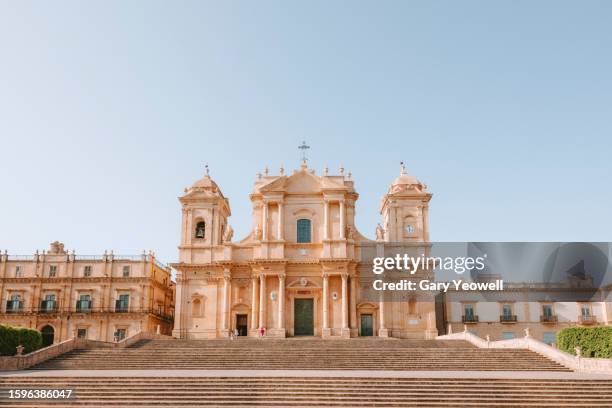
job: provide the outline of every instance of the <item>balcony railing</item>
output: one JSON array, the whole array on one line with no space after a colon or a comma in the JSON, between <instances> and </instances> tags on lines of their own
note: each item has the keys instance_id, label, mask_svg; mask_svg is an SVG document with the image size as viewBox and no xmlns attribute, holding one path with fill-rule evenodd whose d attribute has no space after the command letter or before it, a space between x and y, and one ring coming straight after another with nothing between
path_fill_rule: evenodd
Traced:
<instances>
[{"instance_id":1,"label":"balcony railing","mask_svg":"<svg viewBox=\"0 0 612 408\"><path fill-rule=\"evenodd\" d=\"M541 315L540 318L540 322L545 323L557 323L558 321L558 317L555 315Z\"/></svg>"},{"instance_id":2,"label":"balcony railing","mask_svg":"<svg viewBox=\"0 0 612 408\"><path fill-rule=\"evenodd\" d=\"M6 313L18 313L23 312L23 301L14 301L10 300L12 301L7 301L6 306Z\"/></svg>"},{"instance_id":3,"label":"balcony railing","mask_svg":"<svg viewBox=\"0 0 612 408\"><path fill-rule=\"evenodd\" d=\"M462 316L462 322L467 324L468 323L478 323L479 319L477 315L466 315Z\"/></svg>"},{"instance_id":4,"label":"balcony railing","mask_svg":"<svg viewBox=\"0 0 612 408\"><path fill-rule=\"evenodd\" d=\"M39 310L40 313L56 313L58 310L56 301L52 300L43 300L45 301L41 301L41 306Z\"/></svg>"},{"instance_id":5,"label":"balcony railing","mask_svg":"<svg viewBox=\"0 0 612 408\"><path fill-rule=\"evenodd\" d=\"M90 313L92 310L92 300L78 300L76 303L76 312L85 313Z\"/></svg>"},{"instance_id":6,"label":"balcony railing","mask_svg":"<svg viewBox=\"0 0 612 408\"><path fill-rule=\"evenodd\" d=\"M122 313L130 312L129 311L129 303L124 301L118 300L116 300L115 305L115 312Z\"/></svg>"},{"instance_id":7,"label":"balcony railing","mask_svg":"<svg viewBox=\"0 0 612 408\"><path fill-rule=\"evenodd\" d=\"M578 319L580 324L587 325L589 325L597 323L597 320L595 316L589 315L580 315Z\"/></svg>"},{"instance_id":8,"label":"balcony railing","mask_svg":"<svg viewBox=\"0 0 612 408\"><path fill-rule=\"evenodd\" d=\"M141 313L151 314L157 317L171 322L174 319L172 311L165 312L164 310L149 308L145 309L133 308L128 308L125 310L117 311L114 307L109 308L93 307L86 309L79 310L75 307L67 308L63 308L55 307L54 309L50 310L46 308L32 308L23 306L23 302L17 307L9 306L7 301L5 313L8 314L36 314L55 313L68 315L72 313L88 313L92 314L103 313L128 313L143 314Z\"/></svg>"},{"instance_id":9,"label":"balcony railing","mask_svg":"<svg viewBox=\"0 0 612 408\"><path fill-rule=\"evenodd\" d=\"M500 322L503 323L516 323L517 321L517 316L515 315L500 315Z\"/></svg>"}]
</instances>

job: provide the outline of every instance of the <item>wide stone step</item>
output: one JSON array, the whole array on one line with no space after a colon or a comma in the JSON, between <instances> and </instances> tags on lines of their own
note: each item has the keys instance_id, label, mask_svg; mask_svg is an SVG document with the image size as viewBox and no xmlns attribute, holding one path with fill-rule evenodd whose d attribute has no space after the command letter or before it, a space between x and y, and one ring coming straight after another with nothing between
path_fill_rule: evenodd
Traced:
<instances>
[{"instance_id":1,"label":"wide stone step","mask_svg":"<svg viewBox=\"0 0 612 408\"><path fill-rule=\"evenodd\" d=\"M465 379L418 378L302 377L155 377L0 377L0 388L69 388L74 390L75 399L67 401L16 401L0 400L0 407L73 407L77 406L94 407L123 407L128 406L147 407L210 406L331 407L363 406L388 407L503 407L597 407L612 406L612 380L492 379L483 378Z\"/></svg>"},{"instance_id":2,"label":"wide stone step","mask_svg":"<svg viewBox=\"0 0 612 408\"><path fill-rule=\"evenodd\" d=\"M75 350L38 365L35 369L178 369L286 369L299 370L322 369L365 370L388 370L392 371L423 370L544 371L569 371L568 369L532 351L517 349L479 349L464 341L356 339L346 340L297 339L245 339L234 340L142 340L127 348Z\"/></svg>"}]
</instances>

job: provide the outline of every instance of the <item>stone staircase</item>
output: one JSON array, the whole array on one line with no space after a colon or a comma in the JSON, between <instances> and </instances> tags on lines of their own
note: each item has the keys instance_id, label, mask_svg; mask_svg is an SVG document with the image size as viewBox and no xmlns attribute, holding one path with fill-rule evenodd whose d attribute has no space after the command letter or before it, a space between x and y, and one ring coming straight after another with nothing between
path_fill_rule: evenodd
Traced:
<instances>
[{"instance_id":1,"label":"stone staircase","mask_svg":"<svg viewBox=\"0 0 612 408\"><path fill-rule=\"evenodd\" d=\"M180 407L185 406L232 407L353 407L357 406L390 407L612 407L612 380L519 379L470 378L466 379L431 378L287 377L164 377L158 377L0 377L0 389L20 388L39 389L72 389L75 397L69 401L17 400L0 399L0 407L19 407L23 408L88 406L93 407Z\"/></svg>"},{"instance_id":2,"label":"stone staircase","mask_svg":"<svg viewBox=\"0 0 612 408\"><path fill-rule=\"evenodd\" d=\"M245 338L233 340L149 340L141 341L127 348L107 349L86 349L74 350L38 365L33 369L94 369L98 370L137 369L269 370L276 369L305 370L339 370L448 371L463 370L486 371L571 371L566 368L532 351L521 349L479 349L466 342L460 341L360 339L327 341L316 339L307 339L262 340Z\"/></svg>"}]
</instances>

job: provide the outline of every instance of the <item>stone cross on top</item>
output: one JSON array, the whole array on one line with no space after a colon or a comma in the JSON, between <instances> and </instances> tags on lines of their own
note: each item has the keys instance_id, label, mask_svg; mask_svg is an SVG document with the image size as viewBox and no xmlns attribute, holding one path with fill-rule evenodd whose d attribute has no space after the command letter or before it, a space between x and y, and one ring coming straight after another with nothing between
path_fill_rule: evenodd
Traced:
<instances>
[{"instance_id":1,"label":"stone cross on top","mask_svg":"<svg viewBox=\"0 0 612 408\"><path fill-rule=\"evenodd\" d=\"M306 143L304 140L300 146L298 146L298 149L300 149L302 153L302 161L306 161L307 159L306 154L306 150L310 149L310 146L306 145Z\"/></svg>"}]
</instances>

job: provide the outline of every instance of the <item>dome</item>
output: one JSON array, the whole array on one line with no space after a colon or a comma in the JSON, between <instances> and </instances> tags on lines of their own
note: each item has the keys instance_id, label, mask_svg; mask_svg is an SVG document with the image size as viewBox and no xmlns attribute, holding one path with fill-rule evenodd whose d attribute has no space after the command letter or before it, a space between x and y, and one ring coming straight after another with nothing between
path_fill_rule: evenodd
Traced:
<instances>
[{"instance_id":1,"label":"dome","mask_svg":"<svg viewBox=\"0 0 612 408\"><path fill-rule=\"evenodd\" d=\"M207 174L201 179L196 181L191 187L192 188L197 188L212 189L210 188L216 189L218 188L217 184L212 180L208 174Z\"/></svg>"},{"instance_id":2,"label":"dome","mask_svg":"<svg viewBox=\"0 0 612 408\"><path fill-rule=\"evenodd\" d=\"M392 186L399 185L416 185L421 184L415 177L405 174L401 174L393 181Z\"/></svg>"},{"instance_id":3,"label":"dome","mask_svg":"<svg viewBox=\"0 0 612 408\"><path fill-rule=\"evenodd\" d=\"M216 182L210 177L208 165L205 165L205 173L204 177L198 180L189 188L184 190L187 193L198 191L205 191L219 195L223 196Z\"/></svg>"},{"instance_id":4,"label":"dome","mask_svg":"<svg viewBox=\"0 0 612 408\"><path fill-rule=\"evenodd\" d=\"M389 189L389 193L398 192L406 190L412 190L423 191L428 187L412 176L407 174L406 172L404 163L402 161L400 169L400 174L392 183Z\"/></svg>"}]
</instances>

